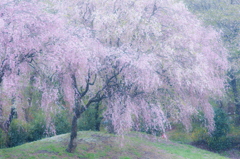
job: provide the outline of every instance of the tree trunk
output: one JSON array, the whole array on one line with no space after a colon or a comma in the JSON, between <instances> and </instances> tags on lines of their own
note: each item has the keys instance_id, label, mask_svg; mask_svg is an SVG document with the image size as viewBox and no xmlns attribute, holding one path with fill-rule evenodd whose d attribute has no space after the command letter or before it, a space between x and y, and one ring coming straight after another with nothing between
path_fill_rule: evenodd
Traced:
<instances>
[{"instance_id":1,"label":"tree trunk","mask_svg":"<svg viewBox=\"0 0 240 159\"><path fill-rule=\"evenodd\" d=\"M72 153L74 152L77 146L77 140L76 142L77 138L77 121L78 119L76 115L74 115L73 118L72 123L71 134L70 138L70 142L67 149L66 150L67 152Z\"/></svg>"},{"instance_id":2,"label":"tree trunk","mask_svg":"<svg viewBox=\"0 0 240 159\"><path fill-rule=\"evenodd\" d=\"M70 142L67 149L66 150L67 152L72 153L74 152L77 146L77 119L80 118L81 114L90 106L90 104L95 102L99 102L105 97L103 96L96 96L102 92L100 90L95 96L90 99L86 105L84 105L84 106L80 104L81 99L85 96L89 89L89 85L94 85L96 78L96 74L94 80L91 84L90 81L90 71L88 74L88 78L86 81L86 87L84 91L83 92L82 88L80 92L78 89L75 74L72 74L71 77L73 81L72 85L75 92L75 111L74 109L75 114L72 121L72 127L71 131Z\"/></svg>"},{"instance_id":3,"label":"tree trunk","mask_svg":"<svg viewBox=\"0 0 240 159\"><path fill-rule=\"evenodd\" d=\"M234 97L234 101L236 106L236 115L237 113L236 124L239 125L240 125L240 105L238 97L237 82L235 77L233 73L234 72L230 72L231 83L230 81L230 83L232 87Z\"/></svg>"},{"instance_id":4,"label":"tree trunk","mask_svg":"<svg viewBox=\"0 0 240 159\"><path fill-rule=\"evenodd\" d=\"M67 149L66 150L67 152L72 153L74 152L77 146L77 121L79 117L80 119L80 116L84 110L82 109L83 110L78 109L80 108L80 104L78 100L77 99L75 106L76 104L75 108L74 113L75 111L74 117L73 115L72 126L71 131L70 142Z\"/></svg>"},{"instance_id":5,"label":"tree trunk","mask_svg":"<svg viewBox=\"0 0 240 159\"><path fill-rule=\"evenodd\" d=\"M4 131L4 124L3 117L3 113L1 100L0 98L0 129L1 127Z\"/></svg>"},{"instance_id":6,"label":"tree trunk","mask_svg":"<svg viewBox=\"0 0 240 159\"><path fill-rule=\"evenodd\" d=\"M1 101L0 102L0 128L6 133L7 133L10 125L15 114L15 108L11 108L11 111L9 115L8 120L4 122L3 119L3 113Z\"/></svg>"},{"instance_id":7,"label":"tree trunk","mask_svg":"<svg viewBox=\"0 0 240 159\"><path fill-rule=\"evenodd\" d=\"M100 117L99 116L100 112L99 111L99 102L97 102L95 107L96 111L95 115L96 127L96 131L100 131L100 127L102 118Z\"/></svg>"},{"instance_id":8,"label":"tree trunk","mask_svg":"<svg viewBox=\"0 0 240 159\"><path fill-rule=\"evenodd\" d=\"M15 114L15 108L11 108L11 113L9 114L9 118L8 119L4 124L5 132L8 132L9 127Z\"/></svg>"}]
</instances>

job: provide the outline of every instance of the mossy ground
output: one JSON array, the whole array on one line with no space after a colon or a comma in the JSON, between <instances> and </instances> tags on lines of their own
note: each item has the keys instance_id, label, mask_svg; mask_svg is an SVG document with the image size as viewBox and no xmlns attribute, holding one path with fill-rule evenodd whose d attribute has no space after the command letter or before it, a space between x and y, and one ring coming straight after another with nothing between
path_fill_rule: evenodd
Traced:
<instances>
[{"instance_id":1,"label":"mossy ground","mask_svg":"<svg viewBox=\"0 0 240 159\"><path fill-rule=\"evenodd\" d=\"M176 143L170 141L166 141L162 139L156 140L154 136L148 135L141 133L132 132L124 137L124 139L118 137L114 135L108 134L103 132L83 131L78 133L78 147L74 153L68 153L65 151L68 145L69 141L70 133L66 134L60 135L53 137L44 139L19 146L11 148L4 149L0 149L0 158L15 158L24 159L28 158L32 159L49 158L63 158L61 159L67 158L102 159L142 159L140 158L149 159L161 159L159 158L168 159L183 159L181 158L196 159L204 158L213 159L222 159L226 158L217 154L213 153L193 147L193 146Z\"/></svg>"}]
</instances>

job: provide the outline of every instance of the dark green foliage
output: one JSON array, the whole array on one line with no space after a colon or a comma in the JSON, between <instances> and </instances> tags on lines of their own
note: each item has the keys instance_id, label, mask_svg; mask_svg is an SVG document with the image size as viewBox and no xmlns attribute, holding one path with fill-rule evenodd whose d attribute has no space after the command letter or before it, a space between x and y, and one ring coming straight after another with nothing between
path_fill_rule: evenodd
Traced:
<instances>
[{"instance_id":1,"label":"dark green foliage","mask_svg":"<svg viewBox=\"0 0 240 159\"><path fill-rule=\"evenodd\" d=\"M232 141L231 139L227 137L227 134L230 130L229 123L227 115L224 111L223 109L219 108L218 107L215 111L214 122L215 120L215 129L211 136L208 140L208 144L210 149L215 150L217 151L222 150L229 148L231 148L232 144L231 145Z\"/></svg>"},{"instance_id":2,"label":"dark green foliage","mask_svg":"<svg viewBox=\"0 0 240 159\"><path fill-rule=\"evenodd\" d=\"M78 129L81 130L92 130L99 131L100 129L100 125L102 118L101 111L100 113L99 108L100 104L96 103L96 104L90 106L82 115L78 121Z\"/></svg>"},{"instance_id":3,"label":"dark green foliage","mask_svg":"<svg viewBox=\"0 0 240 159\"><path fill-rule=\"evenodd\" d=\"M11 122L8 132L8 137L7 146L10 147L17 146L23 144L27 141L28 134L27 129L27 124L20 121L21 120L15 119Z\"/></svg>"},{"instance_id":4,"label":"dark green foliage","mask_svg":"<svg viewBox=\"0 0 240 159\"><path fill-rule=\"evenodd\" d=\"M46 129L46 118L43 112L39 111L35 116L33 121L32 122L28 124L28 129L29 131L27 140L28 142L38 140L43 138L44 137L45 137L44 133Z\"/></svg>"},{"instance_id":5,"label":"dark green foliage","mask_svg":"<svg viewBox=\"0 0 240 159\"><path fill-rule=\"evenodd\" d=\"M159 127L155 128L151 127L147 127L149 128L145 131L147 134L150 134L158 136L162 135L163 132L162 131ZM144 131L143 130L143 132L144 132Z\"/></svg>"},{"instance_id":6,"label":"dark green foliage","mask_svg":"<svg viewBox=\"0 0 240 159\"><path fill-rule=\"evenodd\" d=\"M230 129L229 124L230 126L227 115L223 109L219 108L215 110L215 114L214 118L215 124L215 129L213 133L212 132L212 136L216 138L220 138L224 136L226 136Z\"/></svg>"},{"instance_id":7,"label":"dark green foliage","mask_svg":"<svg viewBox=\"0 0 240 159\"><path fill-rule=\"evenodd\" d=\"M223 137L215 138L213 137L209 138L208 143L209 148L212 150L216 151L225 150L231 148L232 148L233 144L231 143L233 143L233 139L225 136L221 136Z\"/></svg>"},{"instance_id":8,"label":"dark green foliage","mask_svg":"<svg viewBox=\"0 0 240 159\"><path fill-rule=\"evenodd\" d=\"M234 140L226 136L230 130L229 124L230 125L227 114L225 112L222 108L216 108L214 112L215 112L214 118L215 124L215 128L213 132L209 135L207 128L203 128L201 125L203 124L202 116L200 113L199 116L194 117L194 120L192 136L191 137L194 142L194 143L199 144L203 144L203 143L207 144L208 148L214 151L218 151L228 149L232 147L232 141Z\"/></svg>"},{"instance_id":9,"label":"dark green foliage","mask_svg":"<svg viewBox=\"0 0 240 159\"><path fill-rule=\"evenodd\" d=\"M66 133L70 132L71 128L71 123L69 119L69 115L68 111L62 111L62 112L56 115L54 119L54 121L56 132L57 135Z\"/></svg>"},{"instance_id":10,"label":"dark green foliage","mask_svg":"<svg viewBox=\"0 0 240 159\"><path fill-rule=\"evenodd\" d=\"M1 129L0 130L0 148L5 148L5 146L7 138L7 134Z\"/></svg>"},{"instance_id":11,"label":"dark green foliage","mask_svg":"<svg viewBox=\"0 0 240 159\"><path fill-rule=\"evenodd\" d=\"M93 107L89 107L82 115L78 121L78 129L81 130L96 130L96 122L97 122L95 118L95 114L97 113L96 111Z\"/></svg>"},{"instance_id":12,"label":"dark green foliage","mask_svg":"<svg viewBox=\"0 0 240 159\"><path fill-rule=\"evenodd\" d=\"M35 141L43 138L44 136L45 138L46 123L45 116L40 110L33 118L32 122L28 123L22 122L20 120L16 119L13 120L10 125L9 130L6 136L2 137L5 139L1 140L1 136L3 136L4 135L3 131L2 134L0 131L0 142L4 142L7 147L12 147L17 146L23 144L27 142ZM1 146L3 147L4 144L2 143Z\"/></svg>"}]
</instances>

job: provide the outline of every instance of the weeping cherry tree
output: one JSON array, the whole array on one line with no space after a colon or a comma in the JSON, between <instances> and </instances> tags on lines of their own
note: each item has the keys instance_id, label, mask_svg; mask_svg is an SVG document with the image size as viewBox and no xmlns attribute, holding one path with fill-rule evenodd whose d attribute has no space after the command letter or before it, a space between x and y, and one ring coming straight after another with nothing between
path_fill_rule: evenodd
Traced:
<instances>
[{"instance_id":1,"label":"weeping cherry tree","mask_svg":"<svg viewBox=\"0 0 240 159\"><path fill-rule=\"evenodd\" d=\"M150 127L156 130L160 130L164 133L166 128L170 126L168 114L173 122L182 122L188 131L191 126L191 115L203 111L205 115L205 123L211 132L214 128L214 112L208 101L209 97L215 98L223 95L225 79L225 73L227 69L227 54L220 41L219 34L210 27L204 28L199 20L187 10L183 3L178 3L167 0L155 0L143 1L123 0L97 1L93 0L83 1L59 1L55 0L49 1L29 1L9 2L5 0L0 2L0 9L1 17L0 21L1 47L1 100L6 102L2 102L0 112L1 119L5 118L2 110L9 110L7 102L4 98L14 94L18 99L17 111L21 112L23 105L21 105L21 88L24 84L20 81L25 80L31 70L37 71L35 86L42 91L41 107L47 114L56 112L56 103L60 89L65 99L70 105L70 111L74 111L70 140L67 151L74 152L77 145L77 120L91 104L102 101L105 107L104 117L112 122L115 132L122 135L133 128L138 131L142 119L146 130ZM48 121L50 125L51 120L49 116ZM54 132L54 124L51 128Z\"/></svg>"}]
</instances>

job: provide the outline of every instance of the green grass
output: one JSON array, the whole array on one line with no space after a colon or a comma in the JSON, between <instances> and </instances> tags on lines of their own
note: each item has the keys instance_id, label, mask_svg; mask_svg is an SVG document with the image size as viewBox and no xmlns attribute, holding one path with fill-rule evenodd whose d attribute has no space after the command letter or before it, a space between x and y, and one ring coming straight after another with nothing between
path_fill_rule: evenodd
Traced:
<instances>
[{"instance_id":1,"label":"green grass","mask_svg":"<svg viewBox=\"0 0 240 159\"><path fill-rule=\"evenodd\" d=\"M240 145L236 143L240 143L240 126L236 126L233 124L231 124L230 127L230 131L227 136L231 138L233 138L233 144L235 144L237 145L233 147L226 150L223 150L219 152L218 153L222 156L233 158L240 158L240 153L239 151ZM172 142L178 143L189 144L193 143L194 139L192 138L193 132L186 133L186 132L184 128L181 124L176 124L173 130L169 131L166 133L169 138ZM193 128L196 128L200 130L200 127L201 125L194 123L192 124ZM205 145L205 148L207 148L207 145ZM196 137L195 140L197 139Z\"/></svg>"},{"instance_id":2,"label":"green grass","mask_svg":"<svg viewBox=\"0 0 240 159\"><path fill-rule=\"evenodd\" d=\"M180 129L176 129L174 130L173 130L167 133L167 137L168 136L170 140L176 141L180 143L188 144L192 142L191 136L190 132L188 135L184 130Z\"/></svg>"},{"instance_id":3,"label":"green grass","mask_svg":"<svg viewBox=\"0 0 240 159\"><path fill-rule=\"evenodd\" d=\"M109 134L101 132L83 131L85 132L78 132L78 147L74 153L68 153L65 151L68 145L70 134L65 134L29 143L19 146L12 148L4 149L0 149L0 158L30 158L35 159L48 158L52 159L57 158L79 158L100 159L115 158L124 159L147 158L157 158L176 159L180 158L197 159L205 158L212 159L222 159L226 158L217 154L202 150L189 145L181 144L169 141L162 140L156 141L153 136L140 133L132 132L125 136L123 140L114 135ZM121 148L121 141L123 145Z\"/></svg>"}]
</instances>

